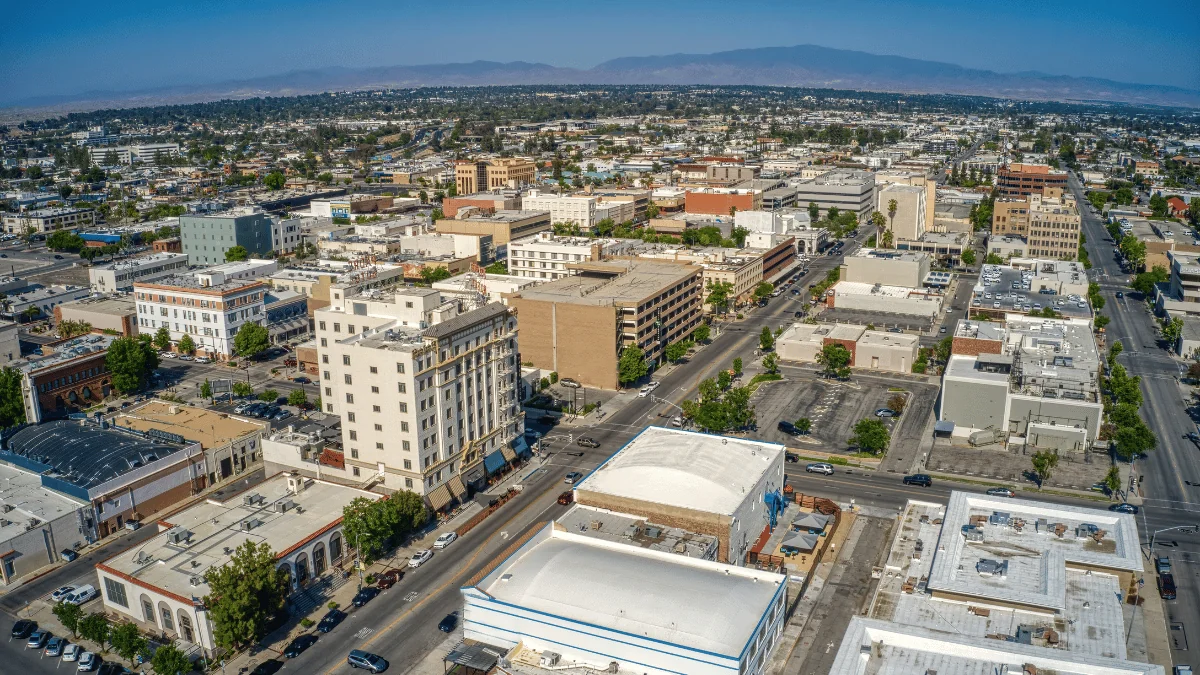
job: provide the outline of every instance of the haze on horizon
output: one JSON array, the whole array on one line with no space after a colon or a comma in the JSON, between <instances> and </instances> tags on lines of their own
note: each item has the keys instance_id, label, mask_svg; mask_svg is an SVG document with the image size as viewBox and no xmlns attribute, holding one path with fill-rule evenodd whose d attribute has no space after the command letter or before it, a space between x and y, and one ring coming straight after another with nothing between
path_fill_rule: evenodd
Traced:
<instances>
[{"instance_id":1,"label":"haze on horizon","mask_svg":"<svg viewBox=\"0 0 1200 675\"><path fill-rule=\"evenodd\" d=\"M584 68L618 57L808 44L938 61L1006 73L1028 71L1200 89L1200 23L1189 0L1148 0L1132 13L1125 2L1068 0L1054 5L1022 1L986 6L930 0L852 0L834 3L806 3L754 0L739 2L735 11L715 0L589 3L530 0L505 9L500 4L466 0L450 5L364 0L350 4L300 0L289 3L239 3L223 0L205 4L136 0L100 4L66 0L55 4L27 3L10 7L10 30L0 47L0 106L35 97L214 83L330 66L359 67L475 61L525 61Z\"/></svg>"}]
</instances>

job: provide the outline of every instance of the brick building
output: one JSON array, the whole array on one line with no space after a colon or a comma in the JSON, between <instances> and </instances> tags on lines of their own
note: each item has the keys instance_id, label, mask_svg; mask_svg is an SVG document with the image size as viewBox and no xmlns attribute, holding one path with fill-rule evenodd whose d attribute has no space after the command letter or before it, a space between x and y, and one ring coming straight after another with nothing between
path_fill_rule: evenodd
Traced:
<instances>
[{"instance_id":1,"label":"brick building","mask_svg":"<svg viewBox=\"0 0 1200 675\"><path fill-rule=\"evenodd\" d=\"M111 376L105 363L108 348L116 337L108 335L85 335L42 347L53 352L43 358L18 365L22 378L22 391L27 421L35 424L94 405L110 394Z\"/></svg>"},{"instance_id":2,"label":"brick building","mask_svg":"<svg viewBox=\"0 0 1200 675\"><path fill-rule=\"evenodd\" d=\"M685 212L691 214L703 214L723 216L729 216L732 209L739 211L756 211L762 208L762 191L753 190L705 188L698 190L688 190L685 195Z\"/></svg>"},{"instance_id":3,"label":"brick building","mask_svg":"<svg viewBox=\"0 0 1200 675\"><path fill-rule=\"evenodd\" d=\"M996 178L996 185L1001 197L1023 197L1033 194L1043 194L1045 188L1050 187L1065 190L1067 186L1067 172L1053 169L1047 165L1014 163L1000 169Z\"/></svg>"}]
</instances>

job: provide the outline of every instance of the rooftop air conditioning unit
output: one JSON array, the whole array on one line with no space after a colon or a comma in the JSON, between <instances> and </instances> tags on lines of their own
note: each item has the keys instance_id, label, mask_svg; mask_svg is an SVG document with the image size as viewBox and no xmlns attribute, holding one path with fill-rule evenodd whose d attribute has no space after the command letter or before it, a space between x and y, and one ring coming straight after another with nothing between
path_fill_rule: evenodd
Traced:
<instances>
[{"instance_id":1,"label":"rooftop air conditioning unit","mask_svg":"<svg viewBox=\"0 0 1200 675\"><path fill-rule=\"evenodd\" d=\"M175 528L167 532L167 539L169 543L177 545L186 544L193 533L183 528Z\"/></svg>"},{"instance_id":2,"label":"rooftop air conditioning unit","mask_svg":"<svg viewBox=\"0 0 1200 675\"><path fill-rule=\"evenodd\" d=\"M539 665L542 667L556 667L561 659L561 655L555 652L548 651L543 652L539 660Z\"/></svg>"},{"instance_id":3,"label":"rooftop air conditioning unit","mask_svg":"<svg viewBox=\"0 0 1200 675\"><path fill-rule=\"evenodd\" d=\"M253 493L249 495L246 495L243 499L243 503L247 506L251 506L262 503L265 501L263 496L257 493Z\"/></svg>"},{"instance_id":4,"label":"rooftop air conditioning unit","mask_svg":"<svg viewBox=\"0 0 1200 675\"><path fill-rule=\"evenodd\" d=\"M275 502L274 506L274 510L278 513L285 513L296 506L295 502L291 500L284 500L282 501Z\"/></svg>"}]
</instances>

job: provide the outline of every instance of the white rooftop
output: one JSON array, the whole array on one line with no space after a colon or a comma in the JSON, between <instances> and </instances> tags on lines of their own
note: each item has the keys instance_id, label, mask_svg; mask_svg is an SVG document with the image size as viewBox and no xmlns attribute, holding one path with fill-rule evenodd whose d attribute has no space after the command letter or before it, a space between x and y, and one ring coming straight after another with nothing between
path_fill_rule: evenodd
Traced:
<instances>
[{"instance_id":1,"label":"white rooftop","mask_svg":"<svg viewBox=\"0 0 1200 675\"><path fill-rule=\"evenodd\" d=\"M785 576L568 533L548 525L474 586L499 601L566 619L681 646L737 658L752 639L761 620L784 589Z\"/></svg>"},{"instance_id":2,"label":"white rooftop","mask_svg":"<svg viewBox=\"0 0 1200 675\"><path fill-rule=\"evenodd\" d=\"M711 513L732 515L765 473L778 468L784 445L652 426L646 428L576 486L576 489Z\"/></svg>"},{"instance_id":3,"label":"white rooftop","mask_svg":"<svg viewBox=\"0 0 1200 675\"><path fill-rule=\"evenodd\" d=\"M0 555L12 548L7 542L26 532L29 524L35 520L40 524L47 524L66 514L72 513L86 505L84 501L73 499L65 494L43 487L40 475L0 463L0 505L11 510L4 511L0 523ZM56 542L62 546L71 546L75 541ZM84 538L80 534L79 542Z\"/></svg>"},{"instance_id":4,"label":"white rooftop","mask_svg":"<svg viewBox=\"0 0 1200 675\"><path fill-rule=\"evenodd\" d=\"M1027 665L1034 666L1038 672L1059 675L1166 675L1161 666L1103 657L1083 655L1034 645L934 631L927 628L854 617L843 635L840 648L829 673L835 675L993 675L999 673L1023 673Z\"/></svg>"}]
</instances>

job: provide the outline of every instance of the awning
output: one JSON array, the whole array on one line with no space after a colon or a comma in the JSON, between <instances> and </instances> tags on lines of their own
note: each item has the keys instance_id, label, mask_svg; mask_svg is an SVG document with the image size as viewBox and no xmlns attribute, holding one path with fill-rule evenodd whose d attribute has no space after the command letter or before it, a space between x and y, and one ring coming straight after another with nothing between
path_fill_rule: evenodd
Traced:
<instances>
[{"instance_id":1,"label":"awning","mask_svg":"<svg viewBox=\"0 0 1200 675\"><path fill-rule=\"evenodd\" d=\"M451 494L447 484L443 484L425 496L430 506L434 511L438 511L444 508L451 500Z\"/></svg>"},{"instance_id":2,"label":"awning","mask_svg":"<svg viewBox=\"0 0 1200 675\"><path fill-rule=\"evenodd\" d=\"M816 513L802 513L792 521L792 526L796 528L800 528L808 531L823 532L831 517L827 515Z\"/></svg>"},{"instance_id":3,"label":"awning","mask_svg":"<svg viewBox=\"0 0 1200 675\"><path fill-rule=\"evenodd\" d=\"M488 473L491 474L495 473L503 468L506 462L505 458L499 450L488 455L484 459L484 466Z\"/></svg>"},{"instance_id":4,"label":"awning","mask_svg":"<svg viewBox=\"0 0 1200 675\"><path fill-rule=\"evenodd\" d=\"M781 551L785 553L808 552L813 551L819 540L819 535L803 532L790 535L781 543Z\"/></svg>"},{"instance_id":5,"label":"awning","mask_svg":"<svg viewBox=\"0 0 1200 675\"><path fill-rule=\"evenodd\" d=\"M523 436L518 436L513 445L515 451L518 456L525 457L531 456L532 452L528 444Z\"/></svg>"},{"instance_id":6,"label":"awning","mask_svg":"<svg viewBox=\"0 0 1200 675\"><path fill-rule=\"evenodd\" d=\"M488 672L494 667L501 657L508 653L507 649L482 643L476 643L468 644L460 642L444 659L444 663L452 663L482 673Z\"/></svg>"},{"instance_id":7,"label":"awning","mask_svg":"<svg viewBox=\"0 0 1200 675\"><path fill-rule=\"evenodd\" d=\"M461 475L455 474L447 483L450 491L454 498L461 502L465 500L467 493L467 489L462 479Z\"/></svg>"},{"instance_id":8,"label":"awning","mask_svg":"<svg viewBox=\"0 0 1200 675\"><path fill-rule=\"evenodd\" d=\"M945 420L935 421L935 433L940 434L952 434L955 428L955 424L953 421Z\"/></svg>"},{"instance_id":9,"label":"awning","mask_svg":"<svg viewBox=\"0 0 1200 675\"><path fill-rule=\"evenodd\" d=\"M510 462L516 460L516 454L514 450L506 444L501 447L500 450L504 459Z\"/></svg>"},{"instance_id":10,"label":"awning","mask_svg":"<svg viewBox=\"0 0 1200 675\"><path fill-rule=\"evenodd\" d=\"M465 477L465 483L469 485L477 483L485 477L485 469L481 466L477 465L468 472Z\"/></svg>"}]
</instances>

